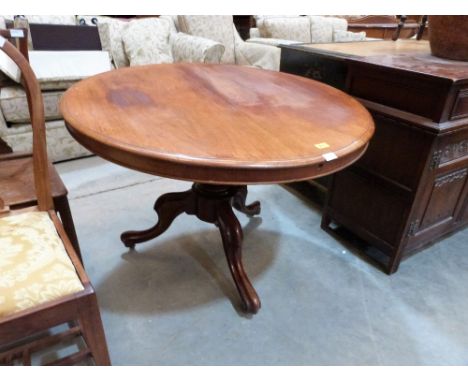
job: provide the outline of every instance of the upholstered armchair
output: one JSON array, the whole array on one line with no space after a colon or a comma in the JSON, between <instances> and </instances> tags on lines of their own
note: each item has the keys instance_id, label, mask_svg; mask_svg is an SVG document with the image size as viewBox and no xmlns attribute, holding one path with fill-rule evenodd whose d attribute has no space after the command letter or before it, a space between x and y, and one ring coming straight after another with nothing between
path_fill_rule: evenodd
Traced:
<instances>
[{"instance_id":1,"label":"upholstered armchair","mask_svg":"<svg viewBox=\"0 0 468 382\"><path fill-rule=\"evenodd\" d=\"M233 17L224 15L222 16L205 15L201 16L180 15L173 19L177 30L190 35L202 37L219 42L224 46L225 50L220 62L226 64L247 65L270 70L279 70L280 58L280 49L270 46L264 46L247 42L243 40L238 33L233 22Z\"/></svg>"},{"instance_id":2,"label":"upholstered armchair","mask_svg":"<svg viewBox=\"0 0 468 382\"><path fill-rule=\"evenodd\" d=\"M250 38L247 42L265 44L277 46L281 44L285 45L297 43L327 43L338 42L359 41L366 40L365 32L355 33L347 31L348 25L347 20L343 18L319 16L295 16L255 16L256 24L256 28L250 28Z\"/></svg>"}]
</instances>

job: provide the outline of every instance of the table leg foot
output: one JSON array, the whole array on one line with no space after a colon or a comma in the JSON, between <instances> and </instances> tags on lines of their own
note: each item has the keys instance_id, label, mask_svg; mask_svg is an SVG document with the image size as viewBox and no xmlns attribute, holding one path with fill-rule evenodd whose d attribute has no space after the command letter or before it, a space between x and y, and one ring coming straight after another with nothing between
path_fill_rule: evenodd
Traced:
<instances>
[{"instance_id":1,"label":"table leg foot","mask_svg":"<svg viewBox=\"0 0 468 382\"><path fill-rule=\"evenodd\" d=\"M261 211L261 205L259 201L256 201L246 206L247 190L247 186L241 186L233 198L232 204L235 209L249 216L259 215Z\"/></svg>"},{"instance_id":2,"label":"table leg foot","mask_svg":"<svg viewBox=\"0 0 468 382\"><path fill-rule=\"evenodd\" d=\"M158 220L157 224L147 230L137 231L127 231L121 234L121 240L126 247L130 248L134 248L136 244L150 240L157 237L167 230L176 217L187 210L187 206L192 198L192 191L190 190L185 192L171 193L166 194L157 199L154 208L158 216Z\"/></svg>"},{"instance_id":3,"label":"table leg foot","mask_svg":"<svg viewBox=\"0 0 468 382\"><path fill-rule=\"evenodd\" d=\"M256 314L261 306L261 302L244 269L242 261L242 246L243 234L241 226L232 209L230 204L227 202L218 204L217 213L217 225L220 231L227 260L230 271L242 301L244 310L249 313Z\"/></svg>"}]
</instances>

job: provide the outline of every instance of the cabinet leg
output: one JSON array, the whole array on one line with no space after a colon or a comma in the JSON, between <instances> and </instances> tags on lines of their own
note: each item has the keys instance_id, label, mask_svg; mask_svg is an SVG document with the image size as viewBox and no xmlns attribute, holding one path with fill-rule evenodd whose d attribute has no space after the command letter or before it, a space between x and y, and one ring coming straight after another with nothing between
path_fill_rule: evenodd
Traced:
<instances>
[{"instance_id":1,"label":"cabinet leg","mask_svg":"<svg viewBox=\"0 0 468 382\"><path fill-rule=\"evenodd\" d=\"M325 230L323 231L328 231L329 229L329 227L332 221L329 215L324 211L322 216L321 223L321 229Z\"/></svg>"},{"instance_id":2,"label":"cabinet leg","mask_svg":"<svg viewBox=\"0 0 468 382\"><path fill-rule=\"evenodd\" d=\"M401 251L398 251L393 254L390 257L387 264L386 271L387 274L390 275L394 273L398 270L401 260Z\"/></svg>"}]
</instances>

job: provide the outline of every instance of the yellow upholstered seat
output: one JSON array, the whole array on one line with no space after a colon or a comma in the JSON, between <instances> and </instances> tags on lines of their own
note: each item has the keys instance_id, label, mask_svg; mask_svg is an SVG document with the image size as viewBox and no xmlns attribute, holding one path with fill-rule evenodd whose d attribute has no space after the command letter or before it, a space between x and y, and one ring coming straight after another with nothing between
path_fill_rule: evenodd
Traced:
<instances>
[{"instance_id":1,"label":"yellow upholstered seat","mask_svg":"<svg viewBox=\"0 0 468 382\"><path fill-rule=\"evenodd\" d=\"M31 211L29 212L0 218L0 319L13 313L45 303L84 289L80 280L50 217L48 212Z\"/></svg>"}]
</instances>

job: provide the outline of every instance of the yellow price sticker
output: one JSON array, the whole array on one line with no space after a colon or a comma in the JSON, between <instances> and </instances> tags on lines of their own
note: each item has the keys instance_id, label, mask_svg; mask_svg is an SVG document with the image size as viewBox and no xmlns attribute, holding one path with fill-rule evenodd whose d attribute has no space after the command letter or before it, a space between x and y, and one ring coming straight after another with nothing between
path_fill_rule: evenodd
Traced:
<instances>
[{"instance_id":1,"label":"yellow price sticker","mask_svg":"<svg viewBox=\"0 0 468 382\"><path fill-rule=\"evenodd\" d=\"M331 146L325 142L320 142L322 143L315 144L314 146L319 149L323 149L328 148Z\"/></svg>"}]
</instances>

